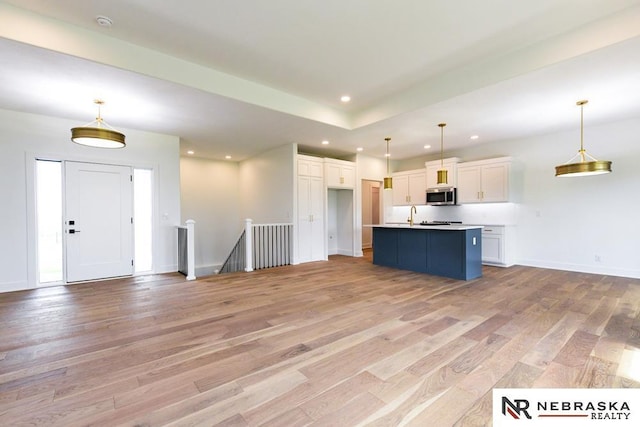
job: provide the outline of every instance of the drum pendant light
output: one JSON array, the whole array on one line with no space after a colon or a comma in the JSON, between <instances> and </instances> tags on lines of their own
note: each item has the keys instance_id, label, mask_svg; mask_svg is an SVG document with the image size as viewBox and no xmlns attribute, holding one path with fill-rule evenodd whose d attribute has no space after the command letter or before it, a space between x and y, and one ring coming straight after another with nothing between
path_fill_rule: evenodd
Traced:
<instances>
[{"instance_id":1,"label":"drum pendant light","mask_svg":"<svg viewBox=\"0 0 640 427\"><path fill-rule=\"evenodd\" d=\"M384 189L392 189L392 178L390 172L390 159L389 144L391 139L390 137L386 137L385 139L386 143L386 161L387 175L384 179Z\"/></svg>"},{"instance_id":2,"label":"drum pendant light","mask_svg":"<svg viewBox=\"0 0 640 427\"><path fill-rule=\"evenodd\" d=\"M584 148L583 139L583 106L589 102L586 100L582 100L575 103L581 108L580 137L580 148L577 155L573 157L566 163L555 167L555 176L562 177L571 177L588 176L609 173L613 170L611 169L612 161L600 161L589 155ZM575 162L575 159L579 157L580 161Z\"/></svg>"},{"instance_id":3,"label":"drum pendant light","mask_svg":"<svg viewBox=\"0 0 640 427\"><path fill-rule=\"evenodd\" d=\"M98 115L95 120L81 127L75 127L71 129L71 140L76 143L82 145L100 148L122 148L126 146L125 141L125 135L108 125L101 117L101 107L105 102L101 100L95 100L94 103L98 105Z\"/></svg>"},{"instance_id":4,"label":"drum pendant light","mask_svg":"<svg viewBox=\"0 0 640 427\"><path fill-rule=\"evenodd\" d=\"M443 132L444 128L446 125L446 123L441 123L437 125L441 128L441 169L437 171L437 184L448 184L448 171L444 168L443 163Z\"/></svg>"}]
</instances>

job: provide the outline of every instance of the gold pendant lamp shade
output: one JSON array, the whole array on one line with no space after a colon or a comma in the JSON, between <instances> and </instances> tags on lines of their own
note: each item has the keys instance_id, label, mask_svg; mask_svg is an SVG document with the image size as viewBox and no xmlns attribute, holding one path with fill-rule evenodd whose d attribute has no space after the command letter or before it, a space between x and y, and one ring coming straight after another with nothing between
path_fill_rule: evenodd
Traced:
<instances>
[{"instance_id":1,"label":"gold pendant lamp shade","mask_svg":"<svg viewBox=\"0 0 640 427\"><path fill-rule=\"evenodd\" d=\"M580 148L577 155L573 157L566 163L555 167L555 176L562 177L571 177L588 176L609 173L613 170L611 168L612 162L609 161L598 160L588 154L584 148L583 139L583 106L589 102L586 100L581 100L576 103L581 108L580 137ZM574 161L579 157L579 161Z\"/></svg>"},{"instance_id":2,"label":"gold pendant lamp shade","mask_svg":"<svg viewBox=\"0 0 640 427\"><path fill-rule=\"evenodd\" d=\"M437 184L448 184L448 171L444 168L443 163L443 132L444 128L446 125L446 123L441 123L437 125L440 127L441 131L441 169L437 171Z\"/></svg>"},{"instance_id":3,"label":"gold pendant lamp shade","mask_svg":"<svg viewBox=\"0 0 640 427\"><path fill-rule=\"evenodd\" d=\"M387 175L384 179L384 189L392 189L392 178L390 172L390 159L389 144L391 139L390 137L386 137L385 139L386 143L386 161Z\"/></svg>"},{"instance_id":4,"label":"gold pendant lamp shade","mask_svg":"<svg viewBox=\"0 0 640 427\"><path fill-rule=\"evenodd\" d=\"M126 146L125 139L125 135L108 125L101 117L101 107L105 102L101 100L95 100L94 103L98 105L98 115L95 120L81 127L75 127L71 129L71 140L75 143L82 145L99 148L122 148Z\"/></svg>"}]
</instances>

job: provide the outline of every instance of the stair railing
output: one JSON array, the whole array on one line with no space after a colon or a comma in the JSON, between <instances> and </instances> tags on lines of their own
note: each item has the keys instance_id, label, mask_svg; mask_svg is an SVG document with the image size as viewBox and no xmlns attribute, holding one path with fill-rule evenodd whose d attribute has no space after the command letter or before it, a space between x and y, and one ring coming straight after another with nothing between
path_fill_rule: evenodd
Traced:
<instances>
[{"instance_id":1,"label":"stair railing","mask_svg":"<svg viewBox=\"0 0 640 427\"><path fill-rule=\"evenodd\" d=\"M250 272L256 269L263 269L291 264L293 253L292 249L293 243L293 223L253 224L251 219L246 219L244 229L235 245L220 271L220 273L240 271Z\"/></svg>"}]
</instances>

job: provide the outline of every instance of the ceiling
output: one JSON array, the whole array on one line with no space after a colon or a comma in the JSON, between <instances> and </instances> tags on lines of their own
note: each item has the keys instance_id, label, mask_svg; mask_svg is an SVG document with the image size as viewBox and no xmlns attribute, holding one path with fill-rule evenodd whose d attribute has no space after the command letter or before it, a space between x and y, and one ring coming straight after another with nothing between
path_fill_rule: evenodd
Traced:
<instances>
[{"instance_id":1,"label":"ceiling","mask_svg":"<svg viewBox=\"0 0 640 427\"><path fill-rule=\"evenodd\" d=\"M584 121L592 125L640 115L640 0L538 0L532 3L501 0L460 0L453 2L422 0L267 0L193 0L188 2L175 0L57 0L0 0L0 108L66 118L85 124L95 116L94 98L104 98L103 118L115 128L131 128L180 136L182 154L191 149L201 157L239 161L276 146L296 142L307 151L346 156L361 147L366 155L383 156L386 136L391 137L394 159L439 153L440 122L445 122L445 150L578 128L580 115L574 102L588 98ZM98 25L95 18L100 14L114 21L110 29ZM341 103L341 95L351 95L350 103Z\"/></svg>"}]
</instances>

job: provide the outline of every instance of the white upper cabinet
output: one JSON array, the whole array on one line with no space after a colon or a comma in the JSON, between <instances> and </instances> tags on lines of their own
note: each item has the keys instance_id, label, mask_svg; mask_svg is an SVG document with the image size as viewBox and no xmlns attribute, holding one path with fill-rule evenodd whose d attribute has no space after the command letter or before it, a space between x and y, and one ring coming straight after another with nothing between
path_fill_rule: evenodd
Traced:
<instances>
[{"instance_id":1,"label":"white upper cabinet","mask_svg":"<svg viewBox=\"0 0 640 427\"><path fill-rule=\"evenodd\" d=\"M347 188L351 189L355 188L356 174L356 170L355 163L353 162L324 158L326 183L328 188Z\"/></svg>"},{"instance_id":2,"label":"white upper cabinet","mask_svg":"<svg viewBox=\"0 0 640 427\"><path fill-rule=\"evenodd\" d=\"M300 176L304 176L323 177L323 164L321 159L315 158L308 156L298 155L297 163L298 175Z\"/></svg>"},{"instance_id":3,"label":"white upper cabinet","mask_svg":"<svg viewBox=\"0 0 640 427\"><path fill-rule=\"evenodd\" d=\"M425 163L426 171L426 182L427 188L446 187L457 187L457 165L459 161L459 158L445 158L447 159L430 161ZM448 180L447 184L437 184L437 171L441 169L447 170Z\"/></svg>"},{"instance_id":4,"label":"white upper cabinet","mask_svg":"<svg viewBox=\"0 0 640 427\"><path fill-rule=\"evenodd\" d=\"M457 168L457 200L459 204L472 203L482 203L505 202L509 201L509 189L511 158L507 157L471 162L460 163Z\"/></svg>"},{"instance_id":5,"label":"white upper cabinet","mask_svg":"<svg viewBox=\"0 0 640 427\"><path fill-rule=\"evenodd\" d=\"M408 205L424 205L426 202L426 169L417 169L419 170L405 171L392 174L393 182L393 205L397 206Z\"/></svg>"}]
</instances>

